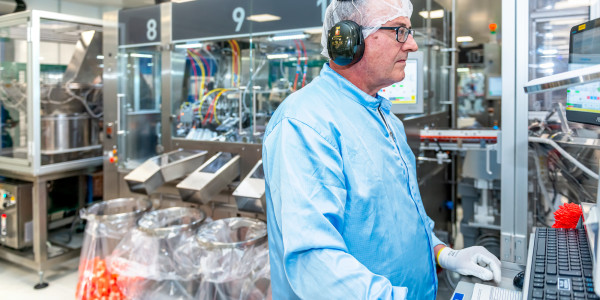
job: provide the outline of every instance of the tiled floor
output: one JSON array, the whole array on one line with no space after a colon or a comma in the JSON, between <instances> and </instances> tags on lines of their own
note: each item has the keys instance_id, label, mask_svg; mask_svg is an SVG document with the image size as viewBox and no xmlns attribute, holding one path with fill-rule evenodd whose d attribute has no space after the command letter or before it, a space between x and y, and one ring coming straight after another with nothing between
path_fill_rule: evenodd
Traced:
<instances>
[{"instance_id":1,"label":"tiled floor","mask_svg":"<svg viewBox=\"0 0 600 300\"><path fill-rule=\"evenodd\" d=\"M44 289L36 290L32 287L38 282L38 276L36 272L1 259L0 260L0 299L43 300L55 300L74 299L78 275L77 271L79 259L71 260L52 270L47 272L46 280L50 285Z\"/></svg>"}]
</instances>

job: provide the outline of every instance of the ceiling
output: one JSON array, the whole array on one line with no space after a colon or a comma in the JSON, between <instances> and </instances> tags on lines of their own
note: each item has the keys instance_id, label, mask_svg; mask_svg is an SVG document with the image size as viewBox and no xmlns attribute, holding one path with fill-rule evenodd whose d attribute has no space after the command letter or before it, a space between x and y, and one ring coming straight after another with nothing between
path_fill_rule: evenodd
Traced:
<instances>
[{"instance_id":1,"label":"ceiling","mask_svg":"<svg viewBox=\"0 0 600 300\"><path fill-rule=\"evenodd\" d=\"M156 0L67 0L70 2L100 6L110 6L126 8L131 8L136 7L154 5ZM27 2L27 0L24 1Z\"/></svg>"},{"instance_id":2,"label":"ceiling","mask_svg":"<svg viewBox=\"0 0 600 300\"><path fill-rule=\"evenodd\" d=\"M475 39L473 43L484 43L489 41L489 32L488 25L491 23L497 23L501 32L501 1L497 0L457 0L457 36L471 36ZM155 0L69 0L67 1L100 6L109 6L127 8L154 5ZM413 18L420 18L417 10L423 10L418 7L425 7L425 0L412 0L415 10ZM433 0L447 10L451 11L452 0Z\"/></svg>"}]
</instances>

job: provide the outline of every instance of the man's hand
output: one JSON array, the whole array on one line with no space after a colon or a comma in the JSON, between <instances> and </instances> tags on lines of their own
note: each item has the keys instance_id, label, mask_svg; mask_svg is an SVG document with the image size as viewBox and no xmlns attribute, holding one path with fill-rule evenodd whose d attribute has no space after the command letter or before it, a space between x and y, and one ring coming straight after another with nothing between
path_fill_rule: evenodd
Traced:
<instances>
[{"instance_id":1,"label":"man's hand","mask_svg":"<svg viewBox=\"0 0 600 300\"><path fill-rule=\"evenodd\" d=\"M483 247L479 246L475 246L459 250L455 250L448 247L443 248L438 255L438 262L441 267L458 273L464 275L471 275L487 281L494 279L495 283L499 283L501 278L501 263L496 257Z\"/></svg>"}]
</instances>

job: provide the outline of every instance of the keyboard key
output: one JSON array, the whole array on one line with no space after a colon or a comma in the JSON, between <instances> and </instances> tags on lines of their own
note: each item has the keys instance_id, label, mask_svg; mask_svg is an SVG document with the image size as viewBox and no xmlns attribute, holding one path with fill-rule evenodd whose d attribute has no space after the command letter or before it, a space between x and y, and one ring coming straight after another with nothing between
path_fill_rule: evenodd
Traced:
<instances>
[{"instance_id":1,"label":"keyboard key","mask_svg":"<svg viewBox=\"0 0 600 300\"><path fill-rule=\"evenodd\" d=\"M569 297L571 296L571 292L569 291L560 291L559 294L562 298L563 296L565 297Z\"/></svg>"},{"instance_id":2,"label":"keyboard key","mask_svg":"<svg viewBox=\"0 0 600 300\"><path fill-rule=\"evenodd\" d=\"M558 291L557 293L557 290L548 288L547 290L546 288L546 295L557 295Z\"/></svg>"},{"instance_id":3,"label":"keyboard key","mask_svg":"<svg viewBox=\"0 0 600 300\"><path fill-rule=\"evenodd\" d=\"M546 241L544 238L538 238L537 243L537 255L545 255Z\"/></svg>"},{"instance_id":4,"label":"keyboard key","mask_svg":"<svg viewBox=\"0 0 600 300\"><path fill-rule=\"evenodd\" d=\"M544 283L544 280L540 278L534 278L534 281L532 282L537 283Z\"/></svg>"},{"instance_id":5,"label":"keyboard key","mask_svg":"<svg viewBox=\"0 0 600 300\"><path fill-rule=\"evenodd\" d=\"M561 269L559 272L560 275L567 276L582 276L582 272L581 271L577 271L563 270ZM538 272L538 268L536 266L536 273Z\"/></svg>"},{"instance_id":6,"label":"keyboard key","mask_svg":"<svg viewBox=\"0 0 600 300\"><path fill-rule=\"evenodd\" d=\"M536 298L543 299L543 290L541 289L534 289L532 294L533 298Z\"/></svg>"},{"instance_id":7,"label":"keyboard key","mask_svg":"<svg viewBox=\"0 0 600 300\"><path fill-rule=\"evenodd\" d=\"M551 285L557 285L557 279L553 278L549 278L547 279L546 280L546 284Z\"/></svg>"},{"instance_id":8,"label":"keyboard key","mask_svg":"<svg viewBox=\"0 0 600 300\"><path fill-rule=\"evenodd\" d=\"M579 292L583 292L584 290L583 286L572 286L573 291Z\"/></svg>"},{"instance_id":9,"label":"keyboard key","mask_svg":"<svg viewBox=\"0 0 600 300\"><path fill-rule=\"evenodd\" d=\"M535 273L534 278L539 278L543 279L544 277L544 275L540 274L536 274Z\"/></svg>"},{"instance_id":10,"label":"keyboard key","mask_svg":"<svg viewBox=\"0 0 600 300\"><path fill-rule=\"evenodd\" d=\"M544 283L543 282L541 283L533 283L533 286L536 288L542 288L544 287Z\"/></svg>"},{"instance_id":11,"label":"keyboard key","mask_svg":"<svg viewBox=\"0 0 600 300\"><path fill-rule=\"evenodd\" d=\"M578 292L574 292L573 295L575 297L581 297L585 298L585 293Z\"/></svg>"},{"instance_id":12,"label":"keyboard key","mask_svg":"<svg viewBox=\"0 0 600 300\"><path fill-rule=\"evenodd\" d=\"M535 273L543 273L541 274L545 273L545 271L544 267L535 267Z\"/></svg>"}]
</instances>

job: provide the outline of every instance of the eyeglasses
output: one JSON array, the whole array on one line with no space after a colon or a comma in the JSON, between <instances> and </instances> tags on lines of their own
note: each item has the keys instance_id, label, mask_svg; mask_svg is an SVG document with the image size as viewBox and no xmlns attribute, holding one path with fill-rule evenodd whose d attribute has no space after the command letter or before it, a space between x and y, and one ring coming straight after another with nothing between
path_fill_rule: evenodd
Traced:
<instances>
[{"instance_id":1,"label":"eyeglasses","mask_svg":"<svg viewBox=\"0 0 600 300\"><path fill-rule=\"evenodd\" d=\"M401 43L403 43L407 41L409 35L413 35L414 38L415 29L410 29L404 26L399 26L397 27L381 27L378 29L383 30L394 30L396 33L396 40Z\"/></svg>"}]
</instances>

